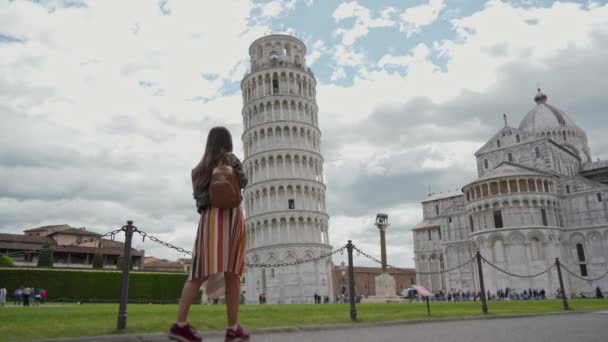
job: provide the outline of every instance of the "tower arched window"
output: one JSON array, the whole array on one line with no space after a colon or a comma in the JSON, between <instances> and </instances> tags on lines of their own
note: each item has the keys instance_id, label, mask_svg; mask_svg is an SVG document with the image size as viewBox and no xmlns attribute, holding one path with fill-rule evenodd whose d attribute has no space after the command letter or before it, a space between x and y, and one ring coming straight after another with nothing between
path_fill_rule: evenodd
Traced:
<instances>
[{"instance_id":1,"label":"tower arched window","mask_svg":"<svg viewBox=\"0 0 608 342\"><path fill-rule=\"evenodd\" d=\"M497 147L500 148L501 147L501 143L499 138L496 142Z\"/></svg>"},{"instance_id":2,"label":"tower arched window","mask_svg":"<svg viewBox=\"0 0 608 342\"><path fill-rule=\"evenodd\" d=\"M512 153L508 153L507 158L508 156L508 160L509 162L513 162L513 157Z\"/></svg>"},{"instance_id":3,"label":"tower arched window","mask_svg":"<svg viewBox=\"0 0 608 342\"><path fill-rule=\"evenodd\" d=\"M488 160L486 159L484 159L484 168L487 169L488 169L489 165L488 167Z\"/></svg>"},{"instance_id":4,"label":"tower arched window","mask_svg":"<svg viewBox=\"0 0 608 342\"><path fill-rule=\"evenodd\" d=\"M275 78L272 80L273 94L278 94L279 90L279 80L276 78Z\"/></svg>"}]
</instances>

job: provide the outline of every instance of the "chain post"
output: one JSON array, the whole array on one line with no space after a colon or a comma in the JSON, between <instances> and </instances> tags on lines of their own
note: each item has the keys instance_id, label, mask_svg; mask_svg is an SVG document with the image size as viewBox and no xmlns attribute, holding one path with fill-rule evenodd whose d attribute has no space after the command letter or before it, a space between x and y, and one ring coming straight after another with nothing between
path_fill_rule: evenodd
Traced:
<instances>
[{"instance_id":1,"label":"chain post","mask_svg":"<svg viewBox=\"0 0 608 342\"><path fill-rule=\"evenodd\" d=\"M355 321L357 317L355 302L355 288L354 279L353 256L353 250L354 246L351 240L348 240L348 244L346 245L348 253L348 259L349 281L350 317L351 321Z\"/></svg>"},{"instance_id":2,"label":"chain post","mask_svg":"<svg viewBox=\"0 0 608 342\"><path fill-rule=\"evenodd\" d=\"M555 264L556 264L560 289L562 297L563 309L565 310L569 310L569 308L566 294L563 281L561 270L561 263L559 259L560 258L556 258Z\"/></svg>"},{"instance_id":3,"label":"chain post","mask_svg":"<svg viewBox=\"0 0 608 342\"><path fill-rule=\"evenodd\" d=\"M131 265L131 248L133 232L134 230L133 221L129 220L126 225L122 229L125 233L125 241L123 255L121 290L119 309L117 321L117 329L122 330L126 328L127 316L128 289L129 283L129 273Z\"/></svg>"},{"instance_id":4,"label":"chain post","mask_svg":"<svg viewBox=\"0 0 608 342\"><path fill-rule=\"evenodd\" d=\"M477 251L476 256L477 263L478 267L478 271L480 290L480 297L482 304L482 312L485 314L489 313L488 312L487 301L485 289L483 276L482 261L480 251Z\"/></svg>"}]
</instances>

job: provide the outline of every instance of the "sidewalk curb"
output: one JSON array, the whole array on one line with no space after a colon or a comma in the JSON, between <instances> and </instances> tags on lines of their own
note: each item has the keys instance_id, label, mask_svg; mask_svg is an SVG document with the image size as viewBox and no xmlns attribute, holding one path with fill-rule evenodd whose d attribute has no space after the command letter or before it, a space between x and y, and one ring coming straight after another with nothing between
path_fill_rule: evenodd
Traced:
<instances>
[{"instance_id":1,"label":"sidewalk curb","mask_svg":"<svg viewBox=\"0 0 608 342\"><path fill-rule=\"evenodd\" d=\"M265 328L251 330L252 334L259 335L264 335L280 333L301 333L319 331L328 331L346 329L363 329L371 327L405 325L415 325L433 323L453 322L477 320L488 320L505 319L528 318L547 316L568 315L596 313L598 311L566 311L562 312L553 312L538 314L495 315L484 316L470 316L458 318L436 318L396 321L389 321L370 323L346 323L331 325L279 327ZM121 334L97 336L91 336L71 338L61 338L30 340L30 342L88 342L92 341L107 342L145 342L168 341L167 333L154 333L152 334ZM215 331L203 331L204 337L217 337L225 335L225 331Z\"/></svg>"}]
</instances>

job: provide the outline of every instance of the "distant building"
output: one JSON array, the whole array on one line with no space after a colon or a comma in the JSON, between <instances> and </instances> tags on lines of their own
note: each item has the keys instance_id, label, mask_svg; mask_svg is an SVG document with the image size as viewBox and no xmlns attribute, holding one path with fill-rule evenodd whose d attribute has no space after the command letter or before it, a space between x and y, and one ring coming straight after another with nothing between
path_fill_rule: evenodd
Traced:
<instances>
[{"instance_id":1,"label":"distant building","mask_svg":"<svg viewBox=\"0 0 608 342\"><path fill-rule=\"evenodd\" d=\"M505 115L505 126L475 153L478 178L466 185L459 192L431 195L423 201L423 221L413 229L416 270L420 272L436 272L455 267L471 259L478 250L492 263L513 273L527 275L539 273L554 264L556 257L579 277L590 279L581 280L562 271L567 293L593 292L596 287L608 288L608 277L595 281L589 280L608 271L608 161L592 161L585 131L579 127L561 110L547 103L547 96L538 90L534 106L523 119L517 128L509 126ZM559 287L556 271L551 271L535 278L515 278L486 266L484 270L485 288L493 292L508 287L519 292L528 289L544 289L553 295ZM418 275L417 282L433 291L478 290L478 277L475 265L469 264L446 274Z\"/></svg>"},{"instance_id":2,"label":"distant building","mask_svg":"<svg viewBox=\"0 0 608 342\"><path fill-rule=\"evenodd\" d=\"M38 252L46 244L50 245L53 250L54 262L54 267L65 268L91 268L95 253L102 253L105 269L116 269L118 258L123 252L124 246L122 242L101 238L77 245L72 244L102 235L82 228L75 228L65 225L54 225L25 230L24 235L14 234L0 234L0 254L9 255L17 266L37 266ZM141 270L143 266L144 250L131 249L133 269Z\"/></svg>"},{"instance_id":3,"label":"distant building","mask_svg":"<svg viewBox=\"0 0 608 342\"><path fill-rule=\"evenodd\" d=\"M375 288L375 278L382 273L382 267L354 267L355 289L355 295L372 296L376 295ZM394 270L389 268L387 272L395 278L396 295L399 295L403 289L406 289L415 284L416 274L415 269ZM348 267L343 265L333 267L332 277L333 275L333 289L334 297L343 293L348 294Z\"/></svg>"},{"instance_id":4,"label":"distant building","mask_svg":"<svg viewBox=\"0 0 608 342\"><path fill-rule=\"evenodd\" d=\"M165 259L160 259L153 257L146 257L144 260L144 265L143 270L153 272L167 272L186 273L187 266L179 261L172 261Z\"/></svg>"}]
</instances>

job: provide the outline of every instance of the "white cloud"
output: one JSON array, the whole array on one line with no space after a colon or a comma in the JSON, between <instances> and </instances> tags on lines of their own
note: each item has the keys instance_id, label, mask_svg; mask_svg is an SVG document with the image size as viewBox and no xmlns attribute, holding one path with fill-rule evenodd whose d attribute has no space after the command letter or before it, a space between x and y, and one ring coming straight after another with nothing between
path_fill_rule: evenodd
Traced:
<instances>
[{"instance_id":1,"label":"white cloud","mask_svg":"<svg viewBox=\"0 0 608 342\"><path fill-rule=\"evenodd\" d=\"M413 64L418 63L426 63L431 51L425 43L419 43L414 49L413 47L411 54L403 56L394 56L389 54L385 55L378 61L377 65L382 68L388 65L401 66L406 68Z\"/></svg>"},{"instance_id":2,"label":"white cloud","mask_svg":"<svg viewBox=\"0 0 608 342\"><path fill-rule=\"evenodd\" d=\"M274 0L269 2L256 5L261 11L261 16L264 18L271 18L278 17L295 8L296 0L290 0L286 1L282 0Z\"/></svg>"},{"instance_id":3,"label":"white cloud","mask_svg":"<svg viewBox=\"0 0 608 342\"><path fill-rule=\"evenodd\" d=\"M408 37L416 33L420 32L421 28L429 25L436 21L441 10L445 7L444 0L429 0L428 3L408 8L400 16L401 21L400 24L400 31L406 33Z\"/></svg>"},{"instance_id":4,"label":"white cloud","mask_svg":"<svg viewBox=\"0 0 608 342\"><path fill-rule=\"evenodd\" d=\"M309 53L306 58L307 65L310 67L320 58L322 54L326 52L327 49L323 40L318 40L313 43L311 47L308 48Z\"/></svg>"},{"instance_id":5,"label":"white cloud","mask_svg":"<svg viewBox=\"0 0 608 342\"><path fill-rule=\"evenodd\" d=\"M355 18L354 25L350 28L338 28L334 33L336 36L341 37L343 45L350 46L354 44L358 39L367 36L370 28L387 27L395 25L395 21L391 18L394 11L391 7L382 11L380 16L376 18L373 18L370 10L354 1L342 3L337 7L333 14L333 17L337 23L349 18Z\"/></svg>"}]
</instances>

